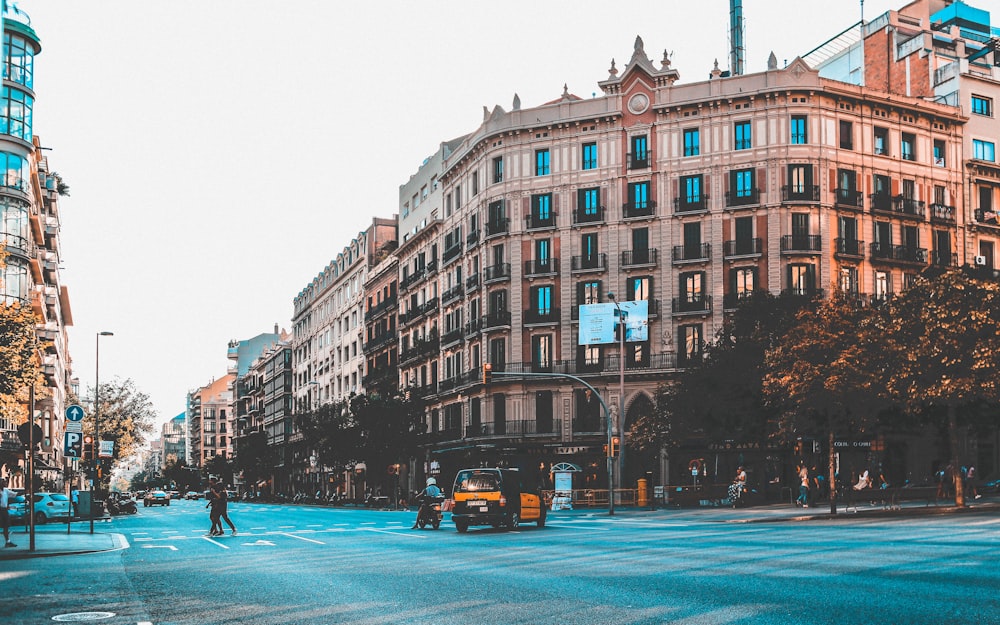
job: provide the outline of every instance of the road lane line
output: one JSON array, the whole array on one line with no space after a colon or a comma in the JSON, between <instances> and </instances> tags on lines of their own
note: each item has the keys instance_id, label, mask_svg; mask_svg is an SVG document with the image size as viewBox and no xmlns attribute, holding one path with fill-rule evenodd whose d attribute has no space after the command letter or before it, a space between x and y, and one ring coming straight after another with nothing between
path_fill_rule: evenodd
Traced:
<instances>
[{"instance_id":1,"label":"road lane line","mask_svg":"<svg viewBox=\"0 0 1000 625\"><path fill-rule=\"evenodd\" d=\"M326 543L316 540L299 536L295 534L284 532L278 532L279 535L282 535L308 542L314 543L316 544L325 545Z\"/></svg>"},{"instance_id":2,"label":"road lane line","mask_svg":"<svg viewBox=\"0 0 1000 625\"><path fill-rule=\"evenodd\" d=\"M427 534L422 534L411 532L404 532L387 530L375 528L364 528L364 531L374 532L381 533L404 536L414 538L426 539L430 536Z\"/></svg>"},{"instance_id":3,"label":"road lane line","mask_svg":"<svg viewBox=\"0 0 1000 625\"><path fill-rule=\"evenodd\" d=\"M227 550L230 548L207 536L202 536L203 539L207 541L216 545L217 546Z\"/></svg>"},{"instance_id":4,"label":"road lane line","mask_svg":"<svg viewBox=\"0 0 1000 625\"><path fill-rule=\"evenodd\" d=\"M172 545L143 545L143 549L160 549L164 548L169 549L172 551L177 551L176 547Z\"/></svg>"}]
</instances>

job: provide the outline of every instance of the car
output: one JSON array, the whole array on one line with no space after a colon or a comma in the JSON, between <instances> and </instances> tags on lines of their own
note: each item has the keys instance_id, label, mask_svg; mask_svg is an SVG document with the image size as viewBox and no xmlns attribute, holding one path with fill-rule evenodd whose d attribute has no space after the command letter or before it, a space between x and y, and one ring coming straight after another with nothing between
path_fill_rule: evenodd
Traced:
<instances>
[{"instance_id":1,"label":"car","mask_svg":"<svg viewBox=\"0 0 1000 625\"><path fill-rule=\"evenodd\" d=\"M184 496L185 499L190 500L197 500L203 497L203 494L197 491L191 491L187 492Z\"/></svg>"},{"instance_id":2,"label":"car","mask_svg":"<svg viewBox=\"0 0 1000 625\"><path fill-rule=\"evenodd\" d=\"M181 496L178 490L171 490L167 492L170 499L180 499Z\"/></svg>"},{"instance_id":3,"label":"car","mask_svg":"<svg viewBox=\"0 0 1000 625\"><path fill-rule=\"evenodd\" d=\"M148 507L156 505L161 505L170 506L170 497L164 490L153 490L146 493L143 502L143 507Z\"/></svg>"},{"instance_id":4,"label":"car","mask_svg":"<svg viewBox=\"0 0 1000 625\"><path fill-rule=\"evenodd\" d=\"M229 501L234 501L238 499L238 495L237 491L233 490L226 490L226 496Z\"/></svg>"},{"instance_id":5,"label":"car","mask_svg":"<svg viewBox=\"0 0 1000 625\"><path fill-rule=\"evenodd\" d=\"M71 513L70 499L65 494L59 493L39 492L41 493L34 493L33 506L33 513L36 524L43 524L51 520L56 519L69 520Z\"/></svg>"},{"instance_id":6,"label":"car","mask_svg":"<svg viewBox=\"0 0 1000 625\"><path fill-rule=\"evenodd\" d=\"M535 522L538 527L544 527L546 519L546 508L538 489L526 483L521 473L517 470L496 468L461 469L456 476L452 496L452 520L460 533L465 533L470 525L490 525L496 528L514 529L523 521Z\"/></svg>"}]
</instances>

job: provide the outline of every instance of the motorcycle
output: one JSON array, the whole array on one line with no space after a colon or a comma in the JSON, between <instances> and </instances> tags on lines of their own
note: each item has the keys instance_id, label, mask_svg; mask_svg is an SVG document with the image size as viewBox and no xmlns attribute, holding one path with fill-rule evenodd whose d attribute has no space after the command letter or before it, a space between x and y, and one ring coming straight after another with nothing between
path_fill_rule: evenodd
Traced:
<instances>
[{"instance_id":1,"label":"motorcycle","mask_svg":"<svg viewBox=\"0 0 1000 625\"><path fill-rule=\"evenodd\" d=\"M442 508L445 497L442 495L435 497L423 496L419 505L415 526L423 530L427 525L431 525L435 530L439 529L443 516Z\"/></svg>"},{"instance_id":2,"label":"motorcycle","mask_svg":"<svg viewBox=\"0 0 1000 625\"><path fill-rule=\"evenodd\" d=\"M135 501L129 497L111 496L106 503L106 507L110 515L133 514L137 514L137 506Z\"/></svg>"}]
</instances>

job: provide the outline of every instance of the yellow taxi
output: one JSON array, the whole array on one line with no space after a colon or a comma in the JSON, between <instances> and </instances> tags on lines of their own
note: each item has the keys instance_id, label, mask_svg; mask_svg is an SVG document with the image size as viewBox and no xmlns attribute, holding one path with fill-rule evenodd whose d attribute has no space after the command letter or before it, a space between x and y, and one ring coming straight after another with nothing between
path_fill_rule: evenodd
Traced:
<instances>
[{"instance_id":1,"label":"yellow taxi","mask_svg":"<svg viewBox=\"0 0 1000 625\"><path fill-rule=\"evenodd\" d=\"M539 527L545 527L546 509L539 491L525 484L519 471L511 469L491 468L462 469L456 476L453 490L452 519L460 533L465 533L470 525L490 525L496 528L504 527L510 529L516 528L521 522L534 522Z\"/></svg>"}]
</instances>

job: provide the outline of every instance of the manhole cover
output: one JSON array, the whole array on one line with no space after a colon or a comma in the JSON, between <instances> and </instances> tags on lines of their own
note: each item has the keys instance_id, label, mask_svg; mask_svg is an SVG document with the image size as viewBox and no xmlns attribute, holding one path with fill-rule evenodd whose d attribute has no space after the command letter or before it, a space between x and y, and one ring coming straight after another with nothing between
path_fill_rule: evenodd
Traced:
<instances>
[{"instance_id":1,"label":"manhole cover","mask_svg":"<svg viewBox=\"0 0 1000 625\"><path fill-rule=\"evenodd\" d=\"M79 622L94 621L112 618L112 617L116 616L115 613L105 612L84 612L82 613L72 613L59 615L52 617L52 621L65 622Z\"/></svg>"}]
</instances>

